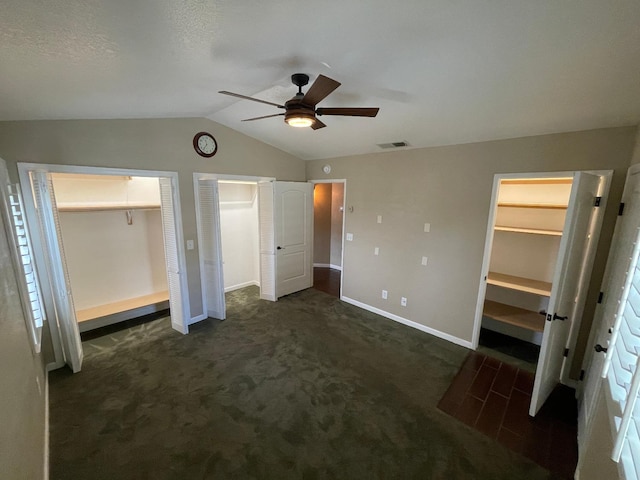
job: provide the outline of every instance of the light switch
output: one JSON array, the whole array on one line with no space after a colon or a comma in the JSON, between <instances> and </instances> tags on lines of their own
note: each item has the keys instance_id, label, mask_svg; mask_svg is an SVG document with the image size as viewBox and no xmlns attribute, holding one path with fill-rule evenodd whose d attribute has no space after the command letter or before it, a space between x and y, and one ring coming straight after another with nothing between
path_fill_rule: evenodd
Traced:
<instances>
[{"instance_id":1,"label":"light switch","mask_svg":"<svg viewBox=\"0 0 640 480\"><path fill-rule=\"evenodd\" d=\"M382 217L383 216L379 215L377 217L377 223L380 224L382 223Z\"/></svg>"},{"instance_id":2,"label":"light switch","mask_svg":"<svg viewBox=\"0 0 640 480\"><path fill-rule=\"evenodd\" d=\"M194 241L192 240L187 240L186 245L187 243L187 250L194 250Z\"/></svg>"},{"instance_id":3,"label":"light switch","mask_svg":"<svg viewBox=\"0 0 640 480\"><path fill-rule=\"evenodd\" d=\"M402 306L406 307L407 305L407 298L405 297L401 297L401 306Z\"/></svg>"},{"instance_id":4,"label":"light switch","mask_svg":"<svg viewBox=\"0 0 640 480\"><path fill-rule=\"evenodd\" d=\"M347 233L346 236L346 240L349 241L353 241L353 234L351 233Z\"/></svg>"},{"instance_id":5,"label":"light switch","mask_svg":"<svg viewBox=\"0 0 640 480\"><path fill-rule=\"evenodd\" d=\"M428 233L429 231L430 233L430 223L425 223L424 226L424 232Z\"/></svg>"},{"instance_id":6,"label":"light switch","mask_svg":"<svg viewBox=\"0 0 640 480\"><path fill-rule=\"evenodd\" d=\"M379 247L375 247L374 250L374 255L377 255L375 256L379 255Z\"/></svg>"},{"instance_id":7,"label":"light switch","mask_svg":"<svg viewBox=\"0 0 640 480\"><path fill-rule=\"evenodd\" d=\"M422 257L422 262L421 262L423 266L426 266L428 262L428 258L425 256Z\"/></svg>"}]
</instances>

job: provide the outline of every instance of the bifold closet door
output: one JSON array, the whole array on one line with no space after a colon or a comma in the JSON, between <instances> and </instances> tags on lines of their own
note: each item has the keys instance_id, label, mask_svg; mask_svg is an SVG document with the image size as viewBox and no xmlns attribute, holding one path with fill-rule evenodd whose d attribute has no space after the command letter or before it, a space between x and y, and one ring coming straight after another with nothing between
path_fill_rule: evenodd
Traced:
<instances>
[{"instance_id":1,"label":"bifold closet door","mask_svg":"<svg viewBox=\"0 0 640 480\"><path fill-rule=\"evenodd\" d=\"M258 182L258 206L259 228L260 275L260 298L265 300L276 301L276 272L274 216L274 182Z\"/></svg>"},{"instance_id":2,"label":"bifold closet door","mask_svg":"<svg viewBox=\"0 0 640 480\"><path fill-rule=\"evenodd\" d=\"M171 324L174 329L184 334L188 333L187 320L189 316L185 309L182 293L188 291L183 286L183 276L187 273L181 271L179 258L176 216L177 205L174 201L176 198L175 190L172 178L159 178L161 210L168 288L169 286Z\"/></svg>"},{"instance_id":3,"label":"bifold closet door","mask_svg":"<svg viewBox=\"0 0 640 480\"><path fill-rule=\"evenodd\" d=\"M74 373L81 371L83 353L80 334L76 317L66 262L58 213L51 175L43 171L32 171L32 180L35 204L42 235L42 240L45 251L46 267L52 289L52 293L61 334L61 341L66 363L70 366Z\"/></svg>"},{"instance_id":4,"label":"bifold closet door","mask_svg":"<svg viewBox=\"0 0 640 480\"><path fill-rule=\"evenodd\" d=\"M586 260L592 244L593 234L592 230L595 222L594 201L600 186L600 176L582 172L575 174L555 270L539 358L536 373L529 414L535 416L553 390L560 381L564 358L564 350L566 346L571 325L576 319L577 310L580 306L576 302L582 295L581 289L586 289L588 285L583 283L584 272L591 269Z\"/></svg>"},{"instance_id":5,"label":"bifold closet door","mask_svg":"<svg viewBox=\"0 0 640 480\"><path fill-rule=\"evenodd\" d=\"M204 298L208 317L219 319L226 319L226 307L224 291L224 280L221 237L218 185L217 180L207 179L202 179L197 182L197 206L200 261L202 271Z\"/></svg>"}]
</instances>

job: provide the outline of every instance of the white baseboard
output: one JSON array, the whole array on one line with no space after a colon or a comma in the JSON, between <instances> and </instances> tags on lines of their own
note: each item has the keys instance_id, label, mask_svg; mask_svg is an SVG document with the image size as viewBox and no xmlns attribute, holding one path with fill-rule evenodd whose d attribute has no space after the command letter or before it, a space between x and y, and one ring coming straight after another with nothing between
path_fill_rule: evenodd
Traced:
<instances>
[{"instance_id":1,"label":"white baseboard","mask_svg":"<svg viewBox=\"0 0 640 480\"><path fill-rule=\"evenodd\" d=\"M313 267L325 268L329 268L334 269L340 271L342 271L342 267L338 265L322 263L315 263L314 262Z\"/></svg>"},{"instance_id":2,"label":"white baseboard","mask_svg":"<svg viewBox=\"0 0 640 480\"><path fill-rule=\"evenodd\" d=\"M369 305L342 295L341 300L353 305L395 321L448 341L467 348L472 349L472 343L470 342L421 324L404 318Z\"/></svg>"},{"instance_id":3,"label":"white baseboard","mask_svg":"<svg viewBox=\"0 0 640 480\"><path fill-rule=\"evenodd\" d=\"M254 280L254 281L243 282L243 283L227 287L225 287L225 293L226 293L243 288L250 286L256 286L260 287L260 283L259 282Z\"/></svg>"},{"instance_id":4,"label":"white baseboard","mask_svg":"<svg viewBox=\"0 0 640 480\"><path fill-rule=\"evenodd\" d=\"M191 325L208 318L208 315L205 313L202 314L197 316L190 319L188 325Z\"/></svg>"},{"instance_id":5,"label":"white baseboard","mask_svg":"<svg viewBox=\"0 0 640 480\"><path fill-rule=\"evenodd\" d=\"M49 413L49 383L48 372L45 371L45 415L44 422L45 420L44 439L44 465L43 480L49 480L49 447L50 428L49 421L50 416Z\"/></svg>"}]
</instances>

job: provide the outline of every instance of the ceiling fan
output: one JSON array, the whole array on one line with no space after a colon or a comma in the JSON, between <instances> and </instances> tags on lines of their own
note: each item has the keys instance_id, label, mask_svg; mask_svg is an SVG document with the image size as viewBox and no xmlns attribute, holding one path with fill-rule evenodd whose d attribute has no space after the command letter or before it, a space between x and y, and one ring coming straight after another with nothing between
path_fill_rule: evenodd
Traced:
<instances>
[{"instance_id":1,"label":"ceiling fan","mask_svg":"<svg viewBox=\"0 0 640 480\"><path fill-rule=\"evenodd\" d=\"M284 113L269 115L246 119L241 121L251 121L280 116L284 116L284 120L288 125L296 127L310 127L315 130L322 128L326 126L317 116L328 115L374 117L378 114L379 108L352 108L348 107L336 108L317 108L315 106L342 84L337 81L320 74L305 94L301 88L309 83L309 76L303 73L296 73L291 76L292 83L298 87L298 93L283 105L227 91L219 91L219 93L266 104L285 110Z\"/></svg>"}]
</instances>

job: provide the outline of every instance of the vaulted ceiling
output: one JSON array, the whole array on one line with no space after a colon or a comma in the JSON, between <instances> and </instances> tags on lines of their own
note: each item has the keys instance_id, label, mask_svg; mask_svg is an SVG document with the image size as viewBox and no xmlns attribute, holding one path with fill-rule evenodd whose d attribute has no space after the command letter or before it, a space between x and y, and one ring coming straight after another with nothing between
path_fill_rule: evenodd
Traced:
<instances>
[{"instance_id":1,"label":"vaulted ceiling","mask_svg":"<svg viewBox=\"0 0 640 480\"><path fill-rule=\"evenodd\" d=\"M640 123L640 3L636 0L501 0L480 2L476 0L351 0L312 2L296 0L149 0L115 1L93 0L4 0L0 5L0 120L128 118L203 116L307 160L381 151L377 144L404 140L415 148ZM316 130L289 128L280 117L241 123L242 119L279 112L273 107L218 94L218 90L228 90L281 104L297 92L289 77L295 72L329 76L343 84L318 106L381 107L377 118L321 117L327 128Z\"/></svg>"}]
</instances>

